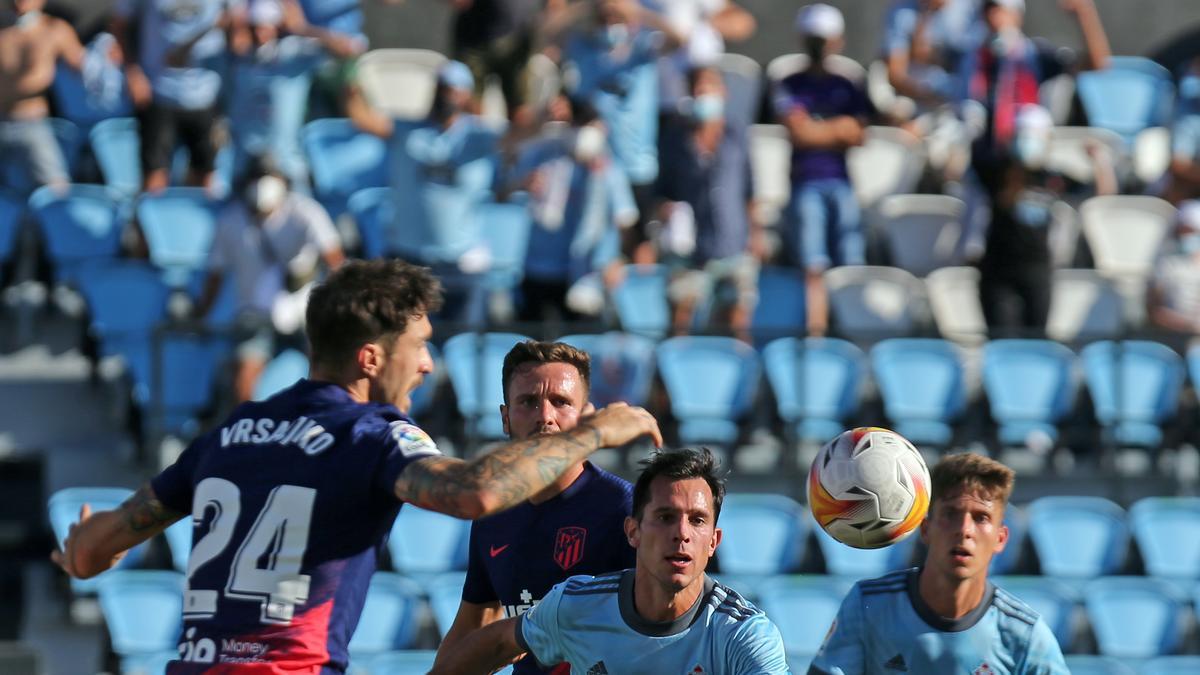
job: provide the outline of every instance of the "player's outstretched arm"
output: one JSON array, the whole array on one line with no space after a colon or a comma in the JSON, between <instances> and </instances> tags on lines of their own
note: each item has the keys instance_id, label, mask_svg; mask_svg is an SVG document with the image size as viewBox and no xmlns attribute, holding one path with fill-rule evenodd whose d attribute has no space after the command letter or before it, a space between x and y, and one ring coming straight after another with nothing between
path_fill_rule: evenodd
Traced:
<instances>
[{"instance_id":1,"label":"player's outstretched arm","mask_svg":"<svg viewBox=\"0 0 1200 675\"><path fill-rule=\"evenodd\" d=\"M429 675L486 675L512 662L526 651L517 634L520 629L519 616L490 624L472 633L459 642L457 647L444 655L439 652L439 657Z\"/></svg>"},{"instance_id":2,"label":"player's outstretched arm","mask_svg":"<svg viewBox=\"0 0 1200 675\"><path fill-rule=\"evenodd\" d=\"M161 532L185 515L170 510L158 500L149 484L145 484L117 509L92 514L87 504L82 507L79 522L72 525L61 551L56 550L51 553L52 560L71 576L82 579L95 576L114 566L126 551Z\"/></svg>"},{"instance_id":3,"label":"player's outstretched arm","mask_svg":"<svg viewBox=\"0 0 1200 675\"><path fill-rule=\"evenodd\" d=\"M468 602L464 600L460 602L460 607L450 628L442 639L437 651L437 660L445 659L447 654L455 650L460 642L474 632L497 621L503 620L504 614L499 602L494 602L483 604Z\"/></svg>"},{"instance_id":4,"label":"player's outstretched arm","mask_svg":"<svg viewBox=\"0 0 1200 675\"><path fill-rule=\"evenodd\" d=\"M518 505L557 480L566 470L600 448L620 446L642 436L649 436L657 447L662 446L662 437L655 419L642 408L615 403L582 420L576 428L555 434L511 442L469 461L443 457L428 457L413 462L401 473L394 490L397 498L419 507L467 519L477 519Z\"/></svg>"}]
</instances>

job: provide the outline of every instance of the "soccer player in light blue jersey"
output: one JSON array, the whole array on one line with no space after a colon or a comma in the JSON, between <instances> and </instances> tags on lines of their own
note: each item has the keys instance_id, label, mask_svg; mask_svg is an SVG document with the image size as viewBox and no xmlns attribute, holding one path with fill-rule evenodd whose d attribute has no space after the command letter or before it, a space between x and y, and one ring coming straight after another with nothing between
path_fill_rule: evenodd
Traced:
<instances>
[{"instance_id":1,"label":"soccer player in light blue jersey","mask_svg":"<svg viewBox=\"0 0 1200 675\"><path fill-rule=\"evenodd\" d=\"M714 457L708 450L686 449L656 453L647 463L634 488L633 515L625 521L626 536L637 551L636 568L601 576L575 576L554 587L539 604L518 617L491 624L467 637L432 673L460 675L491 672L527 651L542 664L569 663L571 673L594 675L620 674L769 675L789 673L779 629L764 614L732 590L705 576L704 569L721 541L721 530L716 526L724 493L723 482L716 473Z\"/></svg>"},{"instance_id":2,"label":"soccer player in light blue jersey","mask_svg":"<svg viewBox=\"0 0 1200 675\"><path fill-rule=\"evenodd\" d=\"M942 459L932 470L932 497L928 515L920 527L920 536L929 549L924 566L857 583L847 596L809 671L809 675L846 675L912 673L968 673L972 675L1055 675L1069 673L1060 649L1047 623L1015 596L994 586L986 577L992 557L1003 550L1009 536L1002 517L1015 480L1013 471L999 462L976 454L953 454Z\"/></svg>"}]
</instances>

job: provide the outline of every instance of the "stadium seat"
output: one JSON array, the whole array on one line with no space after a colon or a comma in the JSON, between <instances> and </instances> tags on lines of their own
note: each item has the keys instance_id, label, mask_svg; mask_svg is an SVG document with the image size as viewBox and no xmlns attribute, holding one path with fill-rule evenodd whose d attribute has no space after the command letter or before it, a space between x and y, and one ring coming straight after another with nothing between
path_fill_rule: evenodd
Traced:
<instances>
[{"instance_id":1,"label":"stadium seat","mask_svg":"<svg viewBox=\"0 0 1200 675\"><path fill-rule=\"evenodd\" d=\"M1090 154L1090 148L1098 146L1107 149L1111 162L1119 168L1122 158L1127 154L1122 137L1113 131L1099 127L1079 126L1057 126L1052 129L1046 157L1046 168L1061 174L1083 185L1093 185L1095 181L1094 171L1095 163Z\"/></svg>"},{"instance_id":2,"label":"stadium seat","mask_svg":"<svg viewBox=\"0 0 1200 675\"><path fill-rule=\"evenodd\" d=\"M111 118L133 114L133 104L125 86L124 77L120 77L120 94L114 97L99 97L90 92L85 84L81 73L73 68L58 65L51 88L56 109L61 116L83 129L89 129L99 122ZM88 44L89 50L94 45Z\"/></svg>"},{"instance_id":3,"label":"stadium seat","mask_svg":"<svg viewBox=\"0 0 1200 675\"><path fill-rule=\"evenodd\" d=\"M437 576L425 584L439 637L444 637L452 625L460 605L466 576L466 572L449 572Z\"/></svg>"},{"instance_id":4,"label":"stadium seat","mask_svg":"<svg viewBox=\"0 0 1200 675\"><path fill-rule=\"evenodd\" d=\"M446 369L455 392L459 412L471 427L473 434L485 439L497 440L505 438L498 407L504 403L501 367L505 356L514 345L530 338L514 333L461 333L448 339L443 348Z\"/></svg>"},{"instance_id":5,"label":"stadium seat","mask_svg":"<svg viewBox=\"0 0 1200 675\"><path fill-rule=\"evenodd\" d=\"M1060 269L1054 271L1051 292L1051 302L1046 327L1046 334L1051 339L1062 342L1084 342L1093 340L1115 338L1123 329L1123 300L1115 284L1094 270L1080 269Z\"/></svg>"},{"instance_id":6,"label":"stadium seat","mask_svg":"<svg viewBox=\"0 0 1200 675\"><path fill-rule=\"evenodd\" d=\"M994 556L989 568L989 573L995 575L1013 574L1021 561L1028 532L1028 521L1023 509L1014 504L1009 503L1005 508L1003 523L1009 530L1009 536L1004 550Z\"/></svg>"},{"instance_id":7,"label":"stadium seat","mask_svg":"<svg viewBox=\"0 0 1200 675\"><path fill-rule=\"evenodd\" d=\"M8 192L0 190L0 265L7 263L11 258L16 248L18 235L25 209L25 203L15 195Z\"/></svg>"},{"instance_id":8,"label":"stadium seat","mask_svg":"<svg viewBox=\"0 0 1200 675\"><path fill-rule=\"evenodd\" d=\"M163 570L115 570L102 576L98 589L98 598L114 653L121 657L154 654L173 649L177 643L182 627L183 592L186 586L186 577L179 572Z\"/></svg>"},{"instance_id":9,"label":"stadium seat","mask_svg":"<svg viewBox=\"0 0 1200 675\"><path fill-rule=\"evenodd\" d=\"M1145 295L1145 282L1160 252L1160 248L1175 220L1176 209L1165 201L1155 197L1136 195L1114 195L1093 197L1085 201L1079 209L1084 234L1098 271L1114 279L1125 301L1127 314L1132 322L1139 323L1144 315Z\"/></svg>"},{"instance_id":10,"label":"stadium seat","mask_svg":"<svg viewBox=\"0 0 1200 675\"><path fill-rule=\"evenodd\" d=\"M371 576L362 613L348 647L352 660L360 661L369 656L415 646L421 617L423 590L419 584L398 574L377 571Z\"/></svg>"},{"instance_id":11,"label":"stadium seat","mask_svg":"<svg viewBox=\"0 0 1200 675\"><path fill-rule=\"evenodd\" d=\"M615 331L596 335L579 334L563 336L558 340L587 352L591 358L590 389L589 400L598 409L611 403L621 401L632 405L643 406L648 402L655 371L655 342L648 337Z\"/></svg>"},{"instance_id":12,"label":"stadium seat","mask_svg":"<svg viewBox=\"0 0 1200 675\"><path fill-rule=\"evenodd\" d=\"M979 293L980 273L976 267L959 266L942 268L930 272L924 280L931 312L939 332L943 338L968 346L980 345L987 337L987 327Z\"/></svg>"},{"instance_id":13,"label":"stadium seat","mask_svg":"<svg viewBox=\"0 0 1200 675\"><path fill-rule=\"evenodd\" d=\"M833 338L811 338L803 339L789 337L772 341L762 351L765 371L775 396L778 413L785 423L793 426L797 439L824 442L844 430L846 420L858 410L866 365L863 353L851 343Z\"/></svg>"},{"instance_id":14,"label":"stadium seat","mask_svg":"<svg viewBox=\"0 0 1200 675\"><path fill-rule=\"evenodd\" d=\"M1200 673L1200 656L1194 655L1175 655L1158 657L1145 662L1138 668L1138 675L1179 675L1183 673Z\"/></svg>"},{"instance_id":15,"label":"stadium seat","mask_svg":"<svg viewBox=\"0 0 1200 675\"><path fill-rule=\"evenodd\" d=\"M1182 632L1185 624L1183 612L1187 602L1181 590L1172 584L1161 579L1128 576L1102 578L1089 582L1084 588L1083 596L1086 612L1096 638L1099 654L1125 659L1154 657L1175 653L1182 641Z\"/></svg>"},{"instance_id":16,"label":"stadium seat","mask_svg":"<svg viewBox=\"0 0 1200 675\"><path fill-rule=\"evenodd\" d=\"M658 339L666 336L671 324L671 315L667 299L668 269L661 265L625 265L624 278L612 291L612 300L620 323L624 331Z\"/></svg>"},{"instance_id":17,"label":"stadium seat","mask_svg":"<svg viewBox=\"0 0 1200 675\"><path fill-rule=\"evenodd\" d=\"M730 125L738 129L745 129L756 119L762 96L762 69L758 62L746 55L726 52L717 57L716 65L722 73L727 95L725 118Z\"/></svg>"},{"instance_id":18,"label":"stadium seat","mask_svg":"<svg viewBox=\"0 0 1200 675\"><path fill-rule=\"evenodd\" d=\"M131 117L118 117L98 122L89 133L89 142L93 153L107 186L126 198L132 198L141 190L143 182L140 159L140 140L138 119Z\"/></svg>"},{"instance_id":19,"label":"stadium seat","mask_svg":"<svg viewBox=\"0 0 1200 675\"><path fill-rule=\"evenodd\" d=\"M812 662L815 658L815 654L793 650L786 651L787 664L791 673L796 674L800 674L807 673Z\"/></svg>"},{"instance_id":20,"label":"stadium seat","mask_svg":"<svg viewBox=\"0 0 1200 675\"><path fill-rule=\"evenodd\" d=\"M1075 616L1076 608L1080 601L1080 595L1072 586L1050 577L1032 576L996 576L992 579L995 585L1012 594L1035 610L1047 624L1064 652L1072 651L1075 632Z\"/></svg>"},{"instance_id":21,"label":"stadium seat","mask_svg":"<svg viewBox=\"0 0 1200 675\"><path fill-rule=\"evenodd\" d=\"M48 510L49 520L60 549L67 536L70 526L78 521L81 507L85 504L89 505L93 513L100 511L116 509L127 499L134 494L132 490L121 488L73 487L57 491L48 499ZM130 550L117 564L115 570L110 570L90 579L70 579L71 591L77 595L95 594L98 588L100 581L120 569L127 569L136 567L144 557L148 544L143 543Z\"/></svg>"},{"instance_id":22,"label":"stadium seat","mask_svg":"<svg viewBox=\"0 0 1200 675\"><path fill-rule=\"evenodd\" d=\"M188 283L190 274L205 267L217 226L218 205L203 188L185 187L173 187L154 194L144 194L138 199L136 210L138 223L145 237L151 262L165 271L169 283L178 288Z\"/></svg>"},{"instance_id":23,"label":"stadium seat","mask_svg":"<svg viewBox=\"0 0 1200 675\"><path fill-rule=\"evenodd\" d=\"M939 268L951 266L958 262L957 255L963 230L962 223L966 208L965 204L957 198L941 195L896 194L882 197L873 212L878 228L886 237L894 265L922 277Z\"/></svg>"},{"instance_id":24,"label":"stadium seat","mask_svg":"<svg viewBox=\"0 0 1200 675\"><path fill-rule=\"evenodd\" d=\"M1096 418L1115 441L1121 445L1154 448L1162 442L1162 424L1177 413L1185 373L1182 359L1171 349L1157 342L1130 340L1119 342L1104 341L1090 344L1081 351L1084 373L1094 406Z\"/></svg>"},{"instance_id":25,"label":"stadium seat","mask_svg":"<svg viewBox=\"0 0 1200 675\"><path fill-rule=\"evenodd\" d=\"M873 347L870 355L874 374L888 418L894 422L896 431L919 446L924 444L946 447L954 434L951 425L965 409L966 399L962 361L957 347L949 342L937 339L897 338L883 341Z\"/></svg>"},{"instance_id":26,"label":"stadium seat","mask_svg":"<svg viewBox=\"0 0 1200 675\"><path fill-rule=\"evenodd\" d=\"M512 290L519 285L524 273L525 259L532 227L532 221L527 205L521 202L499 203L489 201L476 205L474 216L479 222L482 236L491 254L491 266L487 274L488 285L495 289Z\"/></svg>"},{"instance_id":27,"label":"stadium seat","mask_svg":"<svg viewBox=\"0 0 1200 675\"><path fill-rule=\"evenodd\" d=\"M104 187L91 185L72 185L65 192L50 186L40 188L29 198L28 207L38 225L46 253L53 266L54 277L58 282L75 283L78 270L84 265L99 261L115 259L119 254L124 223L116 195Z\"/></svg>"},{"instance_id":28,"label":"stadium seat","mask_svg":"<svg viewBox=\"0 0 1200 675\"><path fill-rule=\"evenodd\" d=\"M817 525L810 514L806 514L819 549L824 560L827 574L846 579L865 579L877 577L892 571L908 568L918 536L914 534L890 546L874 549L857 549L839 542Z\"/></svg>"},{"instance_id":29,"label":"stadium seat","mask_svg":"<svg viewBox=\"0 0 1200 675\"><path fill-rule=\"evenodd\" d=\"M1097 497L1071 496L1051 496L1035 499L1026 509L1030 536L1043 574L1076 580L1117 573L1124 565L1129 542L1129 535L1123 509L1111 501Z\"/></svg>"},{"instance_id":30,"label":"stadium seat","mask_svg":"<svg viewBox=\"0 0 1200 675\"><path fill-rule=\"evenodd\" d=\"M1129 524L1148 574L1162 578L1194 580L1200 579L1200 497L1146 497L1135 502L1129 509Z\"/></svg>"},{"instance_id":31,"label":"stadium seat","mask_svg":"<svg viewBox=\"0 0 1200 675\"><path fill-rule=\"evenodd\" d=\"M255 387L253 399L257 401L264 400L294 384L299 380L307 377L309 372L309 361L307 356L302 352L292 349L288 349L273 358L265 367Z\"/></svg>"},{"instance_id":32,"label":"stadium seat","mask_svg":"<svg viewBox=\"0 0 1200 675\"><path fill-rule=\"evenodd\" d=\"M1150 185L1161 179L1169 169L1171 161L1171 134L1170 129L1163 127L1151 127L1139 132L1134 140L1132 155L1133 171L1134 176L1143 184Z\"/></svg>"},{"instance_id":33,"label":"stadium seat","mask_svg":"<svg viewBox=\"0 0 1200 675\"><path fill-rule=\"evenodd\" d=\"M302 133L302 141L309 164L315 195L335 220L346 211L347 201L356 191L369 187L386 187L389 182L388 146L384 140L357 130L347 118L316 119L305 126Z\"/></svg>"},{"instance_id":34,"label":"stadium seat","mask_svg":"<svg viewBox=\"0 0 1200 675\"><path fill-rule=\"evenodd\" d=\"M1196 392L1200 393L1200 344L1191 347L1187 353L1187 365L1193 388Z\"/></svg>"},{"instance_id":35,"label":"stadium seat","mask_svg":"<svg viewBox=\"0 0 1200 675\"><path fill-rule=\"evenodd\" d=\"M791 498L778 494L745 494L733 493L726 496L721 508L720 523L724 536L717 554L721 572L726 575L773 575L794 572L803 558L807 524L802 506Z\"/></svg>"},{"instance_id":36,"label":"stadium seat","mask_svg":"<svg viewBox=\"0 0 1200 675\"><path fill-rule=\"evenodd\" d=\"M849 176L859 202L866 208L876 205L885 196L896 194L906 194L914 192L925 168L926 156L922 142L910 133L897 127L871 126L866 129L866 136L863 144L849 149L846 157Z\"/></svg>"},{"instance_id":37,"label":"stadium seat","mask_svg":"<svg viewBox=\"0 0 1200 675\"><path fill-rule=\"evenodd\" d=\"M366 669L367 675L414 675L428 673L432 668L437 654L436 650L404 650L385 653L370 659Z\"/></svg>"},{"instance_id":38,"label":"stadium seat","mask_svg":"<svg viewBox=\"0 0 1200 675\"><path fill-rule=\"evenodd\" d=\"M183 573L187 572L192 545L192 537L194 528L192 518L188 515L166 528L163 533L165 539L167 543L172 562L172 567L177 571Z\"/></svg>"},{"instance_id":39,"label":"stadium seat","mask_svg":"<svg viewBox=\"0 0 1200 675\"><path fill-rule=\"evenodd\" d=\"M356 67L358 83L371 106L395 119L410 120L424 119L428 115L434 96L438 70L447 57L433 50L388 48L371 50L359 57Z\"/></svg>"},{"instance_id":40,"label":"stadium seat","mask_svg":"<svg viewBox=\"0 0 1200 675\"><path fill-rule=\"evenodd\" d=\"M1129 56L1112 56L1107 68L1079 73L1076 77L1077 93L1091 126L1106 128L1119 134L1130 145L1137 133L1146 128L1164 124L1172 108L1174 97L1173 79L1167 69L1146 58Z\"/></svg>"},{"instance_id":41,"label":"stadium seat","mask_svg":"<svg viewBox=\"0 0 1200 675\"><path fill-rule=\"evenodd\" d=\"M710 443L731 447L738 439L738 421L747 414L756 396L760 371L758 355L750 346L732 338L709 337L679 337L663 340L656 349L658 368L671 402L671 412L680 423L678 433L683 444Z\"/></svg>"},{"instance_id":42,"label":"stadium seat","mask_svg":"<svg viewBox=\"0 0 1200 675\"><path fill-rule=\"evenodd\" d=\"M849 587L842 581L823 576L805 576L777 576L763 583L759 607L771 617L775 617L786 649L790 652L815 655L824 637L829 631Z\"/></svg>"},{"instance_id":43,"label":"stadium seat","mask_svg":"<svg viewBox=\"0 0 1200 675\"><path fill-rule=\"evenodd\" d=\"M1057 424L1073 409L1078 386L1074 370L1075 354L1061 344L1046 340L994 340L983 346L983 382L992 416L999 426L998 435L1001 444L1011 447L1033 446L1040 442L1035 435L1054 444L1058 438Z\"/></svg>"},{"instance_id":44,"label":"stadium seat","mask_svg":"<svg viewBox=\"0 0 1200 675\"><path fill-rule=\"evenodd\" d=\"M377 259L408 252L404 251L390 251L387 242L387 231L397 219L398 205L391 187L368 187L354 192L347 201L347 211L354 220L359 236L362 257L366 259ZM412 255L406 256L415 258L417 249L413 249Z\"/></svg>"},{"instance_id":45,"label":"stadium seat","mask_svg":"<svg viewBox=\"0 0 1200 675\"><path fill-rule=\"evenodd\" d=\"M1118 659L1103 656L1076 654L1065 655L1065 659L1069 672L1073 675L1138 675L1134 669L1125 663Z\"/></svg>"},{"instance_id":46,"label":"stadium seat","mask_svg":"<svg viewBox=\"0 0 1200 675\"><path fill-rule=\"evenodd\" d=\"M468 556L468 542L470 523L445 514L409 506L401 509L393 525L387 545L395 570L410 577L425 576L466 569Z\"/></svg>"},{"instance_id":47,"label":"stadium seat","mask_svg":"<svg viewBox=\"0 0 1200 675\"><path fill-rule=\"evenodd\" d=\"M441 365L442 361L439 350L431 342L426 346L434 363L434 372L424 377L420 386L410 394L411 403L408 413L412 416L416 417L428 410L435 400L437 389L443 378Z\"/></svg>"},{"instance_id":48,"label":"stadium seat","mask_svg":"<svg viewBox=\"0 0 1200 675\"><path fill-rule=\"evenodd\" d=\"M807 322L806 311L806 290L803 274L794 268L767 266L759 270L757 289L757 301L751 320L751 332L756 345L760 347L775 339L803 334Z\"/></svg>"},{"instance_id":49,"label":"stadium seat","mask_svg":"<svg viewBox=\"0 0 1200 675\"><path fill-rule=\"evenodd\" d=\"M137 357L138 352L148 350L151 331L166 318L166 307L170 291L162 279L161 274L147 263L140 261L115 261L101 265L94 265L79 269L77 283L91 314L89 330L98 341L101 356L122 355L128 360Z\"/></svg>"},{"instance_id":50,"label":"stadium seat","mask_svg":"<svg viewBox=\"0 0 1200 675\"><path fill-rule=\"evenodd\" d=\"M76 124L66 119L53 117L48 119L65 161L70 176L75 174L81 152L85 143L84 134Z\"/></svg>"},{"instance_id":51,"label":"stadium seat","mask_svg":"<svg viewBox=\"0 0 1200 675\"><path fill-rule=\"evenodd\" d=\"M924 320L926 313L923 284L909 272L893 267L858 266L843 266L830 269L823 275L829 297L829 307L834 326L841 335L852 340L873 342L886 338L912 334Z\"/></svg>"},{"instance_id":52,"label":"stadium seat","mask_svg":"<svg viewBox=\"0 0 1200 675\"><path fill-rule=\"evenodd\" d=\"M179 659L179 653L177 649L173 649L147 654L139 654L126 657L121 660L121 675L166 675L166 669L168 664Z\"/></svg>"},{"instance_id":53,"label":"stadium seat","mask_svg":"<svg viewBox=\"0 0 1200 675\"><path fill-rule=\"evenodd\" d=\"M749 129L748 137L754 195L754 200L760 221L768 225L776 223L791 197L790 173L792 146L786 127L779 124L754 124Z\"/></svg>"},{"instance_id":54,"label":"stadium seat","mask_svg":"<svg viewBox=\"0 0 1200 675\"><path fill-rule=\"evenodd\" d=\"M198 416L212 404L219 367L227 353L228 343L219 336L202 333L167 331L153 335L144 349L135 349L123 352L133 378L133 399L144 411L145 432L174 434L186 438L199 433Z\"/></svg>"}]
</instances>

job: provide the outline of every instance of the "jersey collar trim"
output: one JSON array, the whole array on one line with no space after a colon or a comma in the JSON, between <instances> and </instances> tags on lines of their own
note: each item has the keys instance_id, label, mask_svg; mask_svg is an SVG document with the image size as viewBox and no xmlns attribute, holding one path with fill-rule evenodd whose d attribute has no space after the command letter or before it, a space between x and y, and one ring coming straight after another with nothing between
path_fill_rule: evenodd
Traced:
<instances>
[{"instance_id":1,"label":"jersey collar trim","mask_svg":"<svg viewBox=\"0 0 1200 675\"><path fill-rule=\"evenodd\" d=\"M945 632L961 632L969 629L976 625L984 616L991 607L996 588L989 579L980 603L969 613L959 618L955 619L944 617L936 613L921 597L919 591L919 577L922 568L918 567L910 570L907 579L907 592L914 609L920 618L931 627L937 630Z\"/></svg>"},{"instance_id":2,"label":"jersey collar trim","mask_svg":"<svg viewBox=\"0 0 1200 675\"><path fill-rule=\"evenodd\" d=\"M641 634L653 637L664 637L681 633L693 624L698 617L706 599L714 591L715 583L711 577L705 576L704 588L691 608L681 616L671 621L663 622L652 622L645 619L637 613L634 602L635 569L627 569L622 574L618 590L618 604L621 616L627 626Z\"/></svg>"}]
</instances>

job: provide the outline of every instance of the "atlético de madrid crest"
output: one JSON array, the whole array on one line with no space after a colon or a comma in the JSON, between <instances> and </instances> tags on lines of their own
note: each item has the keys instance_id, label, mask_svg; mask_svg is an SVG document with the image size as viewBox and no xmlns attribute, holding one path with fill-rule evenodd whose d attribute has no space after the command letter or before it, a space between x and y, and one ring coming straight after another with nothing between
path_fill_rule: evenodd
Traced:
<instances>
[{"instance_id":1,"label":"atl\u00e9tico de madrid crest","mask_svg":"<svg viewBox=\"0 0 1200 675\"><path fill-rule=\"evenodd\" d=\"M562 527L557 532L553 557L558 566L565 571L579 563L583 556L587 530L577 526Z\"/></svg>"}]
</instances>

